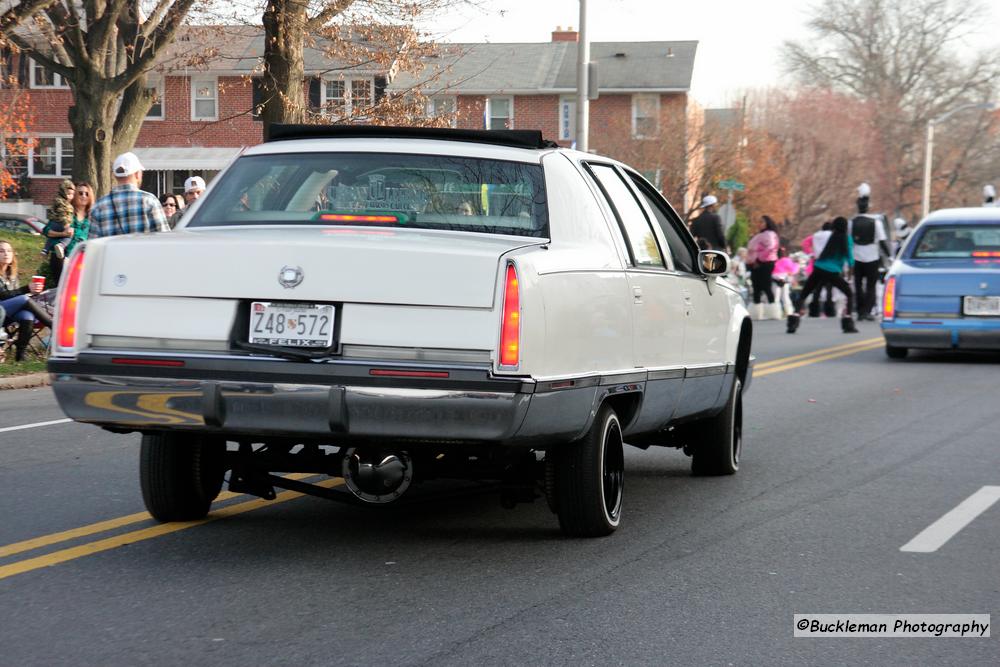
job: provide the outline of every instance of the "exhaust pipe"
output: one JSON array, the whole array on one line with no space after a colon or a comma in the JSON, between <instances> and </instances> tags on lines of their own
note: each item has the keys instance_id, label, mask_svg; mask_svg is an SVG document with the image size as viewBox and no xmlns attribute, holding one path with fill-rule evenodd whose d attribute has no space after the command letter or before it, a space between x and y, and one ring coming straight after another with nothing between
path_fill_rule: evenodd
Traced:
<instances>
[{"instance_id":1,"label":"exhaust pipe","mask_svg":"<svg viewBox=\"0 0 1000 667\"><path fill-rule=\"evenodd\" d=\"M342 475L349 491L361 501L372 504L387 504L395 501L408 489L412 481L413 465L411 457L405 452L367 451L361 448L350 448L345 451L342 463Z\"/></svg>"}]
</instances>

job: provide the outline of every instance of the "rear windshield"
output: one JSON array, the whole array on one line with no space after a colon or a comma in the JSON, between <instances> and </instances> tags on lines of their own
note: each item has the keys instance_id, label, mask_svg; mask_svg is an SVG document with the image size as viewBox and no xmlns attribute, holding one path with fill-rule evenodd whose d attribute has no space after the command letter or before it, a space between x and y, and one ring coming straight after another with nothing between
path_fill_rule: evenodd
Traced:
<instances>
[{"instance_id":1,"label":"rear windshield","mask_svg":"<svg viewBox=\"0 0 1000 667\"><path fill-rule=\"evenodd\" d=\"M539 165L484 159L443 156L358 153L314 153L247 156L239 158L207 196L188 227L291 224L382 226L454 230L539 237L548 237L548 219L543 174Z\"/></svg>"},{"instance_id":2,"label":"rear windshield","mask_svg":"<svg viewBox=\"0 0 1000 667\"><path fill-rule=\"evenodd\" d=\"M936 224L926 227L916 244L912 257L918 259L1000 257L1000 225L958 225Z\"/></svg>"}]
</instances>

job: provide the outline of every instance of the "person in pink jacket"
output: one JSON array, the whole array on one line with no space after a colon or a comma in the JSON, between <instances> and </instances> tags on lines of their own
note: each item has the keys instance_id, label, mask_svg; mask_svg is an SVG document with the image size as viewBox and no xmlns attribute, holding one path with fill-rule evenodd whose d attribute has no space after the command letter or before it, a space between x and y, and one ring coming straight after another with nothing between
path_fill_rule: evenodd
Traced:
<instances>
[{"instance_id":1,"label":"person in pink jacket","mask_svg":"<svg viewBox=\"0 0 1000 667\"><path fill-rule=\"evenodd\" d=\"M753 314L756 319L781 319L780 306L776 305L772 285L772 273L777 260L780 241L777 231L777 225L769 216L763 215L760 230L748 243L748 263L751 268L751 280L753 287ZM768 310L766 314L762 302L762 295L767 297L768 305Z\"/></svg>"},{"instance_id":2,"label":"person in pink jacket","mask_svg":"<svg viewBox=\"0 0 1000 667\"><path fill-rule=\"evenodd\" d=\"M790 296L792 286L800 270L799 262L787 256L786 252L782 247L779 251L779 258L775 264L772 274L772 281L777 288L778 294L777 302L781 305L783 313L785 317L793 312L793 308Z\"/></svg>"}]
</instances>

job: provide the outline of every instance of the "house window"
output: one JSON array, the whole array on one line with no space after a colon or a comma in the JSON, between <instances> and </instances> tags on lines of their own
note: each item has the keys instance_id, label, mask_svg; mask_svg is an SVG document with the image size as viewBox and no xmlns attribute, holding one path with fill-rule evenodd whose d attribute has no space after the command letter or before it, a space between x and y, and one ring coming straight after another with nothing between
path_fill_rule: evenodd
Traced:
<instances>
[{"instance_id":1,"label":"house window","mask_svg":"<svg viewBox=\"0 0 1000 667\"><path fill-rule=\"evenodd\" d=\"M69 87L64 82L60 74L54 72L33 60L31 62L29 88L55 88L64 89Z\"/></svg>"},{"instance_id":2,"label":"house window","mask_svg":"<svg viewBox=\"0 0 1000 667\"><path fill-rule=\"evenodd\" d=\"M576 137L576 97L561 97L559 103L559 140L564 141L575 141Z\"/></svg>"},{"instance_id":3,"label":"house window","mask_svg":"<svg viewBox=\"0 0 1000 667\"><path fill-rule=\"evenodd\" d=\"M632 96L632 132L634 138L652 138L658 136L659 126L659 95L637 94Z\"/></svg>"},{"instance_id":4,"label":"house window","mask_svg":"<svg viewBox=\"0 0 1000 667\"><path fill-rule=\"evenodd\" d=\"M192 120L212 121L218 118L218 87L216 79L192 79L191 83L192 101Z\"/></svg>"},{"instance_id":5,"label":"house window","mask_svg":"<svg viewBox=\"0 0 1000 667\"><path fill-rule=\"evenodd\" d=\"M351 105L353 108L353 113L360 113L371 107L373 98L373 81L366 79L356 79L351 81Z\"/></svg>"},{"instance_id":6,"label":"house window","mask_svg":"<svg viewBox=\"0 0 1000 667\"><path fill-rule=\"evenodd\" d=\"M456 127L456 98L453 96L436 96L428 99L426 106L426 115L430 118L444 118L448 119L450 127Z\"/></svg>"},{"instance_id":7,"label":"house window","mask_svg":"<svg viewBox=\"0 0 1000 667\"><path fill-rule=\"evenodd\" d=\"M164 101L164 82L162 78L156 77L148 77L147 81L148 89L153 90L156 94L156 98L146 115L146 120L161 120L165 118Z\"/></svg>"},{"instance_id":8,"label":"house window","mask_svg":"<svg viewBox=\"0 0 1000 667\"><path fill-rule=\"evenodd\" d=\"M73 167L73 142L72 137L38 137L31 151L30 164L31 168L30 173L31 177L71 177Z\"/></svg>"},{"instance_id":9,"label":"house window","mask_svg":"<svg viewBox=\"0 0 1000 667\"><path fill-rule=\"evenodd\" d=\"M374 80L367 79L346 79L328 80L324 82L323 91L322 107L326 115L336 118L355 116L359 115L371 107L374 94Z\"/></svg>"},{"instance_id":10,"label":"house window","mask_svg":"<svg viewBox=\"0 0 1000 667\"><path fill-rule=\"evenodd\" d=\"M487 125L486 129L513 129L513 99L509 97L492 97L487 99L486 117Z\"/></svg>"}]
</instances>

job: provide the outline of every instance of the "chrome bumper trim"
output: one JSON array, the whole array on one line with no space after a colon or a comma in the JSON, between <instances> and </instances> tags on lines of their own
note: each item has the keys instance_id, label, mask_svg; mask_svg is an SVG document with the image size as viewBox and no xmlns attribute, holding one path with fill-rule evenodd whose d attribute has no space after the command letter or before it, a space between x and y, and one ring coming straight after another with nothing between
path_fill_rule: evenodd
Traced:
<instances>
[{"instance_id":1,"label":"chrome bumper trim","mask_svg":"<svg viewBox=\"0 0 1000 667\"><path fill-rule=\"evenodd\" d=\"M335 386L127 377L52 374L52 387L64 412L75 420L126 430L192 430L229 435L328 437L332 440L350 438L388 438L406 440L512 441L527 416L532 397L531 393L355 386ZM580 402L591 406L585 395Z\"/></svg>"}]
</instances>

